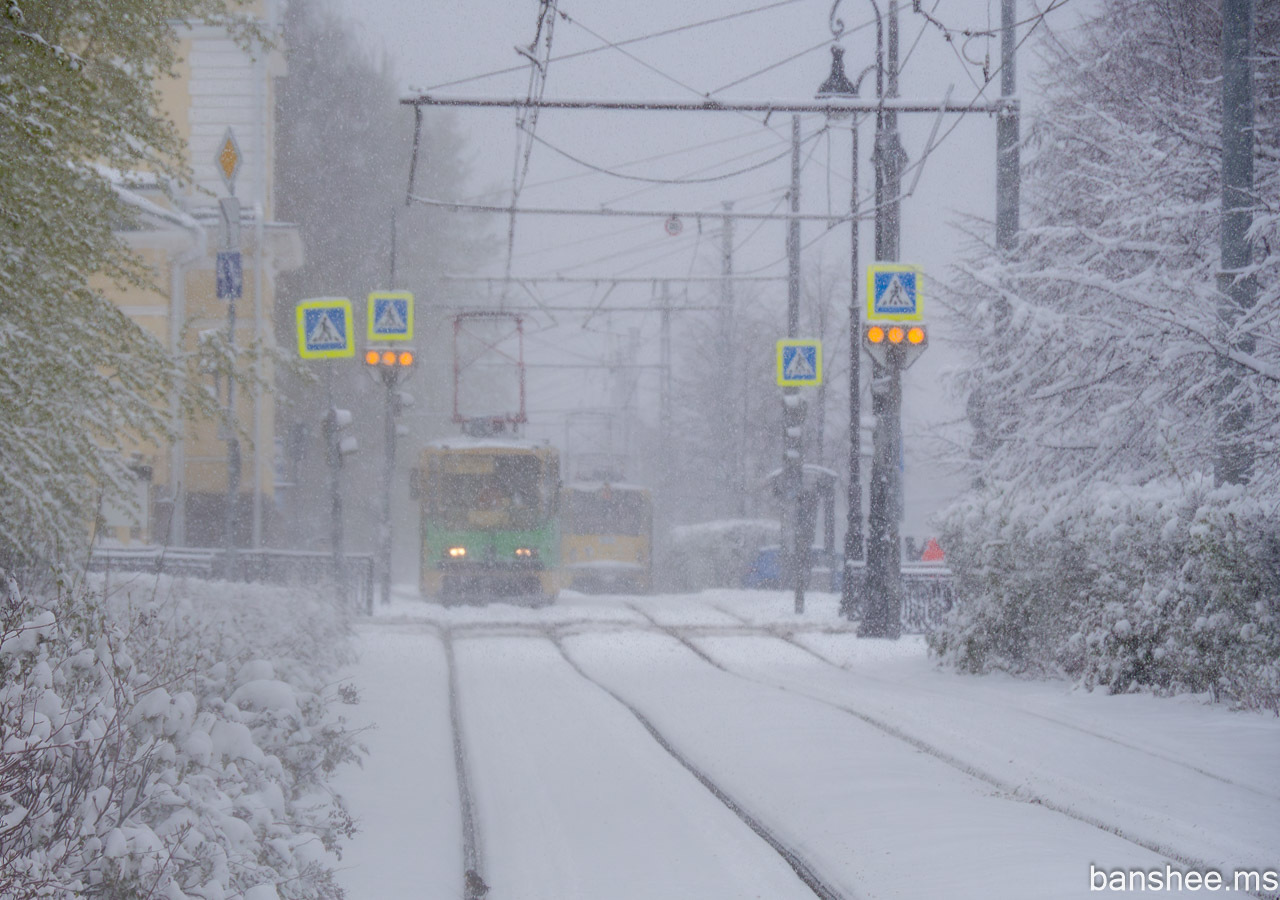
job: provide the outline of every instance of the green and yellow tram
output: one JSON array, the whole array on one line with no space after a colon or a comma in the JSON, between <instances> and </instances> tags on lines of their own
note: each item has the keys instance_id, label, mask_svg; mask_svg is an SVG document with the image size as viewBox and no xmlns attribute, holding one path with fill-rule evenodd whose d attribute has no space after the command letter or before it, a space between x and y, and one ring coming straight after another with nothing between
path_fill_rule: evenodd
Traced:
<instances>
[{"instance_id":1,"label":"green and yellow tram","mask_svg":"<svg viewBox=\"0 0 1280 900\"><path fill-rule=\"evenodd\" d=\"M562 492L562 554L565 587L586 592L633 592L646 593L652 590L652 499L649 489L637 485L603 482L577 482L565 486Z\"/></svg>"},{"instance_id":2,"label":"green and yellow tram","mask_svg":"<svg viewBox=\"0 0 1280 900\"><path fill-rule=\"evenodd\" d=\"M436 441L424 448L412 477L414 494L419 499L421 515L421 551L420 584L423 594L447 604L501 601L539 605L552 602L559 590L560 535L558 525L560 470L558 450L546 444L519 440L462 438Z\"/></svg>"}]
</instances>

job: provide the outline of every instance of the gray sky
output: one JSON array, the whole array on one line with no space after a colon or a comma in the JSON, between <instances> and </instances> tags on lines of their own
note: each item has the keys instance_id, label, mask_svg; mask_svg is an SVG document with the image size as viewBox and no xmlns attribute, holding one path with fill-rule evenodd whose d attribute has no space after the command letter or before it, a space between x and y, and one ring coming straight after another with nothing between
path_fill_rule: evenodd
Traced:
<instances>
[{"instance_id":1,"label":"gray sky","mask_svg":"<svg viewBox=\"0 0 1280 900\"><path fill-rule=\"evenodd\" d=\"M706 210L706 219L686 219L679 237L665 235L661 220L522 216L516 225L512 273L521 275L686 277L717 275L721 264L718 211L730 200L738 211L783 212L789 176L789 117L727 113L575 112L546 110L537 117L536 136L520 196L520 206ZM795 0L763 11L562 61L556 58L768 5L766 0L654 0L641 4L582 4L561 0L545 97L644 100L809 100L830 71L830 0ZM518 97L529 91L528 65L515 49L534 40L537 0L477 0L449 5L401 0L340 0L366 40L389 55L406 89L450 96ZM917 185L903 205L902 260L923 266L929 280L945 280L959 242L951 223L964 215L994 217L994 121L986 115L936 117L919 114L901 117L902 140L911 163L919 161L934 128L940 141L919 171L909 169L903 186ZM984 63L993 73L999 66L999 38L964 38L959 32L999 27L1000 0L925 0L924 7L953 32L952 41L903 1L900 24L903 71L899 93L906 98L968 102L982 89ZM922 534L926 517L958 485L938 473L910 437L956 415L939 381L955 357L933 283L926 282L926 315L932 326L930 352L906 375L904 424L908 434L908 533ZM803 116L802 212L844 214L850 203L849 125ZM456 113L460 130L470 138L472 177L466 191L480 202L509 204L517 150L514 111L465 109ZM601 333L641 328L647 361L657 360L657 318L614 315L580 328L581 317L542 332L532 327L526 355L579 362L605 358L615 340ZM531 428L555 439L563 434L562 413L580 404L599 405L602 378L539 369L530 373ZM737 224L735 271L785 276L785 224ZM851 78L875 59L873 3L843 1L834 10L847 29L841 40ZM849 225L803 224L804 265L814 262L848 273ZM704 184L659 185L595 173L552 147L592 165L647 179L704 178L774 160L740 176ZM595 305L604 287L553 285L538 290L545 303ZM870 205L872 121L861 124L860 195ZM619 286L608 299L608 305L648 304L650 285ZM782 282L754 288L765 301L776 294L781 338L785 323L786 286ZM861 263L872 260L872 224L861 223ZM716 296L717 286L689 287L689 303ZM1070 8L1054 14L1051 24L1064 29L1077 13ZM1025 87L1032 54L1024 52L1018 76ZM522 64L517 72L447 84ZM862 83L862 97L875 96L872 74ZM506 219L493 217L493 231L506 237ZM1019 17L1035 14L1029 0L1019 0ZM640 392L654 394L657 378L648 378ZM490 272L501 275L504 259L496 259ZM983 96L998 95L998 77Z\"/></svg>"}]
</instances>

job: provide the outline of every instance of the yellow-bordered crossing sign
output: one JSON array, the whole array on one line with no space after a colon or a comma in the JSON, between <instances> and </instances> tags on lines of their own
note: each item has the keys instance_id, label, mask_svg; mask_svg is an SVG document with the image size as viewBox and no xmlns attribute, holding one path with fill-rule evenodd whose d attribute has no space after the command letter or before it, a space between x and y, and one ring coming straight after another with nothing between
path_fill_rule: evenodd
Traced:
<instances>
[{"instance_id":1,"label":"yellow-bordered crossing sign","mask_svg":"<svg viewBox=\"0 0 1280 900\"><path fill-rule=\"evenodd\" d=\"M349 358L355 355L351 305L347 298L322 298L300 302L296 309L296 318L299 355L304 359Z\"/></svg>"},{"instance_id":2,"label":"yellow-bordered crossing sign","mask_svg":"<svg viewBox=\"0 0 1280 900\"><path fill-rule=\"evenodd\" d=\"M367 318L367 337L369 341L374 342L412 339L414 330L414 297L411 292L399 291L372 292L368 295Z\"/></svg>"},{"instance_id":3,"label":"yellow-bordered crossing sign","mask_svg":"<svg viewBox=\"0 0 1280 900\"><path fill-rule=\"evenodd\" d=\"M785 339L778 341L776 346L777 384L784 387L795 386L810 386L822 384L822 354L821 341L804 339Z\"/></svg>"},{"instance_id":4,"label":"yellow-bordered crossing sign","mask_svg":"<svg viewBox=\"0 0 1280 900\"><path fill-rule=\"evenodd\" d=\"M922 270L918 266L888 263L876 263L867 267L867 321L919 321L923 319Z\"/></svg>"}]
</instances>

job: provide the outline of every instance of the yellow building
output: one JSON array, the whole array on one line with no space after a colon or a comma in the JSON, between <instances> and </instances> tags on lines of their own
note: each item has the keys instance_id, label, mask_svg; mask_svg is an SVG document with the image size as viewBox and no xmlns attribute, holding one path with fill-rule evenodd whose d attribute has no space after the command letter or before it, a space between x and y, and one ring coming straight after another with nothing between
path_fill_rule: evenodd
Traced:
<instances>
[{"instance_id":1,"label":"yellow building","mask_svg":"<svg viewBox=\"0 0 1280 900\"><path fill-rule=\"evenodd\" d=\"M179 354L194 352L201 333L229 333L229 302L217 296L215 265L219 249L237 250L241 258L242 292L234 307L236 346L273 346L272 314L277 274L302 265L302 244L296 228L274 221L275 79L285 74L281 48L247 54L220 28L197 26L182 30L177 77L160 84L164 107L186 144L195 184L182 187L173 203L149 176L118 176L118 194L140 212L138 229L122 234L151 269L156 290L115 296L122 309ZM139 455L138 513L107 513L107 537L178 546L222 546L229 472L227 431L222 421L182 423L175 402L173 412L178 439L170 446ZM241 458L236 517L236 542L241 546L264 546L271 532L275 459L275 410L269 390L235 390L235 419ZM240 209L238 223L224 224L219 200L230 195L220 164L233 161L223 153L229 129L237 148L232 186ZM250 9L276 34L283 0L260 0ZM220 405L226 403L227 385L217 385ZM269 385L272 373L263 366L257 374ZM225 246L229 232L236 246Z\"/></svg>"}]
</instances>

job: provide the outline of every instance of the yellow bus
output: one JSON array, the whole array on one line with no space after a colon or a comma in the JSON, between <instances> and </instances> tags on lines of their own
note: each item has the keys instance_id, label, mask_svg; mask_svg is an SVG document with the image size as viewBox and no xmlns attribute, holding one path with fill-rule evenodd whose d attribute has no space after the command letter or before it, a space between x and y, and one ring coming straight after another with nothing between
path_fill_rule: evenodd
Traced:
<instances>
[{"instance_id":1,"label":"yellow bus","mask_svg":"<svg viewBox=\"0 0 1280 900\"><path fill-rule=\"evenodd\" d=\"M561 493L561 535L562 563L565 586L578 591L591 592L629 592L646 593L652 590L652 499L649 489L635 485L604 482L576 482L564 486Z\"/></svg>"}]
</instances>

